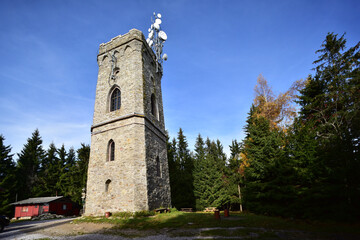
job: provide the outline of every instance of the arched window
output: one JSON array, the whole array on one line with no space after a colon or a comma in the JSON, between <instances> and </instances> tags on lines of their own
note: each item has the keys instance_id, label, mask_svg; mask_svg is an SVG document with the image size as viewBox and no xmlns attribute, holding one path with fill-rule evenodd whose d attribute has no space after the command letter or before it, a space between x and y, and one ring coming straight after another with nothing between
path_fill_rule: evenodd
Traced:
<instances>
[{"instance_id":1,"label":"arched window","mask_svg":"<svg viewBox=\"0 0 360 240\"><path fill-rule=\"evenodd\" d=\"M160 177L161 177L161 166L159 156L157 156L156 159L156 166L157 176Z\"/></svg>"},{"instance_id":2,"label":"arched window","mask_svg":"<svg viewBox=\"0 0 360 240\"><path fill-rule=\"evenodd\" d=\"M108 148L107 161L114 161L115 157L115 144L113 140L110 140L108 144Z\"/></svg>"},{"instance_id":3,"label":"arched window","mask_svg":"<svg viewBox=\"0 0 360 240\"><path fill-rule=\"evenodd\" d=\"M120 109L121 103L121 93L119 89L117 88L115 88L112 93L111 95L110 102L110 111L114 111Z\"/></svg>"},{"instance_id":4,"label":"arched window","mask_svg":"<svg viewBox=\"0 0 360 240\"><path fill-rule=\"evenodd\" d=\"M156 99L154 94L152 94L151 97L151 111L152 115L156 117L157 121L159 119L158 112L158 108Z\"/></svg>"},{"instance_id":5,"label":"arched window","mask_svg":"<svg viewBox=\"0 0 360 240\"><path fill-rule=\"evenodd\" d=\"M105 192L109 192L110 190L110 185L111 181L109 178L105 183Z\"/></svg>"}]
</instances>

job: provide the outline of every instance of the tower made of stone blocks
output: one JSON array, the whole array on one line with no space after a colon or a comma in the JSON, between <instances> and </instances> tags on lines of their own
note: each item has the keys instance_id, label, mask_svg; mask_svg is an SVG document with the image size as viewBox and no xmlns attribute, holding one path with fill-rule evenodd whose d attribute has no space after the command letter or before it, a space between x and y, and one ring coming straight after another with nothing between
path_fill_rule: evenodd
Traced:
<instances>
[{"instance_id":1,"label":"tower made of stone blocks","mask_svg":"<svg viewBox=\"0 0 360 240\"><path fill-rule=\"evenodd\" d=\"M171 206L171 202L166 140L161 85L162 72L161 65L156 64L156 58L154 53L147 43L141 31L132 28L126 35L116 37L104 44L100 44L99 53L97 59L99 67L93 122L91 129L91 146L86 193L85 215L102 215L106 212L133 212Z\"/></svg>"}]
</instances>

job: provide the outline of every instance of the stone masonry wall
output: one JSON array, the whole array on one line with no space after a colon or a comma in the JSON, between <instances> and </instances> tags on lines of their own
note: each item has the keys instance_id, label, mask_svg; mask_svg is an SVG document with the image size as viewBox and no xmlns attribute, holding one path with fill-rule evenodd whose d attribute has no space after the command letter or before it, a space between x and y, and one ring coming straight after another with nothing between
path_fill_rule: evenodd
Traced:
<instances>
[{"instance_id":1,"label":"stone masonry wall","mask_svg":"<svg viewBox=\"0 0 360 240\"><path fill-rule=\"evenodd\" d=\"M170 191L167 158L165 129L161 88L161 73L156 71L154 54L145 41L144 37L140 31L133 29L127 34L113 38L110 42L100 45L98 57L99 70L94 111L91 142L91 148L88 172L87 193L85 215L102 215L106 212L131 211L147 210L170 205ZM109 100L111 92L116 86L121 92L121 106L119 110L110 111ZM111 139L115 144L115 161L108 161L108 144ZM155 94L159 116L154 116L151 112L151 94ZM112 53L116 55L115 79L110 78L112 66L111 57ZM156 170L156 159L157 155L161 163L161 174L159 177ZM105 186L108 180L111 181L106 192Z\"/></svg>"}]
</instances>

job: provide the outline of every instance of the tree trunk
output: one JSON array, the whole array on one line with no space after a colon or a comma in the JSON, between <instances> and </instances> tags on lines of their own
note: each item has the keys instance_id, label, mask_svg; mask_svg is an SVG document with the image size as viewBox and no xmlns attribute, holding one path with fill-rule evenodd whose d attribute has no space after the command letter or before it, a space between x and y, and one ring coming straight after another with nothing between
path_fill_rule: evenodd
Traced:
<instances>
[{"instance_id":1,"label":"tree trunk","mask_svg":"<svg viewBox=\"0 0 360 240\"><path fill-rule=\"evenodd\" d=\"M242 205L241 193L240 182L238 185L238 189L240 202L239 207L240 205L240 212L244 211L243 210Z\"/></svg>"}]
</instances>

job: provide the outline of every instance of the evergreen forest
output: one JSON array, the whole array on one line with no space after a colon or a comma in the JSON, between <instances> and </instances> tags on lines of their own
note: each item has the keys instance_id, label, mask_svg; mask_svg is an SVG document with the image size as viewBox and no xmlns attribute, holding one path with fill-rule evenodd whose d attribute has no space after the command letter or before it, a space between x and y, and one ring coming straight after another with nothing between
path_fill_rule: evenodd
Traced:
<instances>
[{"instance_id":1,"label":"evergreen forest","mask_svg":"<svg viewBox=\"0 0 360 240\"><path fill-rule=\"evenodd\" d=\"M13 202L35 197L64 196L68 197L76 203L82 205L82 189L86 187L87 169L90 152L90 146L83 144L75 151L72 147L67 151L63 145L58 149L52 142L46 151L43 149L41 136L37 128L24 145L17 157L17 163L14 162L14 157L11 153L11 147L4 144L5 137L0 134L0 213L12 217L14 216L14 207L8 204Z\"/></svg>"},{"instance_id":2,"label":"evergreen forest","mask_svg":"<svg viewBox=\"0 0 360 240\"><path fill-rule=\"evenodd\" d=\"M263 76L259 75L255 89L255 97L249 110L244 130L246 135L242 141L233 140L230 149L230 155L227 159L219 140L204 139L199 133L192 154L188 149L187 141L181 128L177 137L168 142L168 155L172 200L173 205L178 208L192 207L200 211L209 206L237 210L244 210L260 214L311 219L355 220L360 218L360 153L359 149L360 133L360 42L347 50L345 37L330 32L316 53L318 57L314 62L314 72L304 80L295 81L287 92L276 95Z\"/></svg>"},{"instance_id":3,"label":"evergreen forest","mask_svg":"<svg viewBox=\"0 0 360 240\"><path fill-rule=\"evenodd\" d=\"M329 33L318 50L313 71L306 79L295 81L285 93L275 94L265 78L260 74L254 89L255 96L249 109L246 124L244 128L245 136L244 140L233 140L230 146L230 156L225 155L222 142L198 135L193 151L190 151L185 134L181 127L176 138L168 138L167 144L172 206L178 208L193 208L200 211L208 207L252 212L259 214L308 219L331 219L352 221L360 218L360 153L359 149L360 133L360 43L347 49L345 36ZM53 143L44 151L39 130L35 130L15 159L11 152L11 146L5 144L5 137L0 134L0 212L12 217L12 208L9 203L32 197L63 195L80 204L82 190L85 186L90 147L84 144L78 149L65 149L64 144L58 149Z\"/></svg>"}]
</instances>

